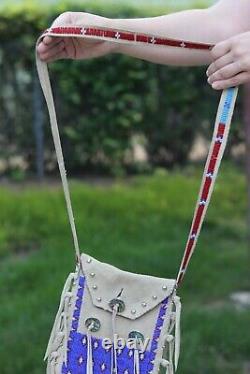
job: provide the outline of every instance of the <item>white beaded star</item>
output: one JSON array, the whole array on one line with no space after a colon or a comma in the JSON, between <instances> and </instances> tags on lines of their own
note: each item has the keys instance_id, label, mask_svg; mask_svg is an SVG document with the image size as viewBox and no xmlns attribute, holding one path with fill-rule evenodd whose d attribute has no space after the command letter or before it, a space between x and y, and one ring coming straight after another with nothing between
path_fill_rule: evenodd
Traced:
<instances>
[{"instance_id":1,"label":"white beaded star","mask_svg":"<svg viewBox=\"0 0 250 374\"><path fill-rule=\"evenodd\" d=\"M102 372L103 371L107 368L106 367L105 363L102 363L101 368Z\"/></svg>"}]
</instances>

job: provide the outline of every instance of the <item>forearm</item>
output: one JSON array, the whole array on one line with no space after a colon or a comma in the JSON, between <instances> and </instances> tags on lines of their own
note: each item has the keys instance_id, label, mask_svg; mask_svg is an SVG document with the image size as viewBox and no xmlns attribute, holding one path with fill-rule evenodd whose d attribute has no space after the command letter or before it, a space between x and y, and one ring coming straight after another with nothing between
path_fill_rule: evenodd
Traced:
<instances>
[{"instance_id":1,"label":"forearm","mask_svg":"<svg viewBox=\"0 0 250 374\"><path fill-rule=\"evenodd\" d=\"M68 25L89 25L127 30L169 38L216 44L224 40L241 33L250 32L250 9L249 0L219 0L215 5L207 9L201 10L190 10L162 16L150 18L132 19L113 19L82 12L66 12L62 14L54 21L53 25L61 26ZM86 59L99 57L116 52L129 55L133 57L142 59L161 64L193 66L198 65L209 64L214 60L213 51L201 51L155 45L151 44L142 46L137 44L129 45L107 41L88 41L84 39L75 41L75 38L57 38L45 37L38 47L38 52L42 61L51 62L63 58L82 59ZM225 55L228 51L223 52Z\"/></svg>"},{"instance_id":2,"label":"forearm","mask_svg":"<svg viewBox=\"0 0 250 374\"><path fill-rule=\"evenodd\" d=\"M232 22L227 22L227 17L224 18L226 22L221 22L220 15L221 10L219 5L203 10L190 10L162 16L150 18L134 19L115 19L109 20L110 25L115 28L136 31L144 33L149 33L176 39L180 39L208 43L216 43L233 35L236 31ZM143 59L152 62L161 64L191 66L208 64L213 60L210 51L200 51L183 49L171 47L148 45L150 46L140 46L120 44L116 50L119 53L126 54L133 57Z\"/></svg>"}]
</instances>

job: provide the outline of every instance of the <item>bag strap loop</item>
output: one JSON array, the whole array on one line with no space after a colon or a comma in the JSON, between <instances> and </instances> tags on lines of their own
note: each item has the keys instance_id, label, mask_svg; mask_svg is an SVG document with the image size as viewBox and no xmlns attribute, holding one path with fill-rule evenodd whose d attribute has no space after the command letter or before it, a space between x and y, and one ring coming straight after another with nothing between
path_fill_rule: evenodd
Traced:
<instances>
[{"instance_id":1,"label":"bag strap loop","mask_svg":"<svg viewBox=\"0 0 250 374\"><path fill-rule=\"evenodd\" d=\"M176 288L182 281L197 243L200 232L211 197L222 158L225 150L238 91L238 87L225 90L222 94L217 114L212 142L206 164L199 195L190 232L177 278ZM71 26L55 27L47 29L37 41L37 46L45 35L57 37L73 37L90 38L96 40L112 41L118 43L148 45L184 48L200 50L211 50L214 46L211 44L172 39L160 36L145 34L124 30L112 29L90 25L76 26ZM53 139L66 202L67 211L72 234L75 251L78 264L81 266L80 256L81 256L69 189L59 132L53 96L50 82L47 64L41 61L36 52L36 62L38 74L48 108Z\"/></svg>"}]
</instances>

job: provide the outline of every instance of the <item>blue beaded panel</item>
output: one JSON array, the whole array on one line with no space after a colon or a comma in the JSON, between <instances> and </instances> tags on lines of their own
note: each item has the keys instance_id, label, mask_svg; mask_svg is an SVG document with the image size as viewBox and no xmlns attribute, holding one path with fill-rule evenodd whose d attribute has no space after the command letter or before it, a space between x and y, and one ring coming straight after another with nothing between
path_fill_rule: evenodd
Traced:
<instances>
[{"instance_id":1,"label":"blue beaded panel","mask_svg":"<svg viewBox=\"0 0 250 374\"><path fill-rule=\"evenodd\" d=\"M232 106L232 102L234 97L235 92L235 88L231 88L227 89L226 99L225 100L222 113L220 119L220 123L225 124L226 124Z\"/></svg>"},{"instance_id":2,"label":"blue beaded panel","mask_svg":"<svg viewBox=\"0 0 250 374\"><path fill-rule=\"evenodd\" d=\"M68 352L67 363L63 363L61 374L86 374L87 352L87 336L78 332L78 328L81 308L82 308L84 299L84 294L85 278L80 276L79 281L77 295L71 328L68 343ZM155 356L158 345L158 341L167 311L168 303L168 297L162 303L158 316L152 338L150 348L140 355L140 374L149 374L153 369ZM111 374L111 349L105 350L102 346L102 341L92 336L92 344L93 360L94 364L93 369L94 374ZM118 374L134 374L134 350L126 347L122 349L117 349L117 360Z\"/></svg>"}]
</instances>

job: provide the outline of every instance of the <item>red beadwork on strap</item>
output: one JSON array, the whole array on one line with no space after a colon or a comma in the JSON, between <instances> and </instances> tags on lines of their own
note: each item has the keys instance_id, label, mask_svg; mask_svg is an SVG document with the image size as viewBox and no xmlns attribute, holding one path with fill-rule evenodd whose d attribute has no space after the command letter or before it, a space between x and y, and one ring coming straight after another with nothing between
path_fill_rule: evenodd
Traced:
<instances>
[{"instance_id":1,"label":"red beadwork on strap","mask_svg":"<svg viewBox=\"0 0 250 374\"><path fill-rule=\"evenodd\" d=\"M71 34L80 35L81 33L81 28L79 27L55 27L50 30L48 30L46 31L50 33L61 34Z\"/></svg>"},{"instance_id":2,"label":"red beadwork on strap","mask_svg":"<svg viewBox=\"0 0 250 374\"><path fill-rule=\"evenodd\" d=\"M177 47L190 49L205 50L211 50L214 45L210 44L196 42L192 42L161 37L150 35L131 32L115 30L103 28L91 27L74 27L52 27L51 29L47 29L43 34L58 35L83 35L97 37L113 39L118 39L126 41L135 41L140 43L153 44L157 45Z\"/></svg>"},{"instance_id":3,"label":"red beadwork on strap","mask_svg":"<svg viewBox=\"0 0 250 374\"><path fill-rule=\"evenodd\" d=\"M207 200L207 199L209 192L212 181L213 180L209 177L206 177L205 183L203 187L202 194L202 200Z\"/></svg>"},{"instance_id":4,"label":"red beadwork on strap","mask_svg":"<svg viewBox=\"0 0 250 374\"><path fill-rule=\"evenodd\" d=\"M127 33L123 32L119 32L119 36L121 37L118 37L122 40L135 41L135 37L134 34Z\"/></svg>"},{"instance_id":5,"label":"red beadwork on strap","mask_svg":"<svg viewBox=\"0 0 250 374\"><path fill-rule=\"evenodd\" d=\"M111 38L115 38L116 32L114 31L109 30L105 30L104 33L104 37Z\"/></svg>"},{"instance_id":6,"label":"red beadwork on strap","mask_svg":"<svg viewBox=\"0 0 250 374\"><path fill-rule=\"evenodd\" d=\"M217 141L214 146L214 148L212 156L213 158L217 158L221 147L221 143L217 143Z\"/></svg>"},{"instance_id":7,"label":"red beadwork on strap","mask_svg":"<svg viewBox=\"0 0 250 374\"><path fill-rule=\"evenodd\" d=\"M144 35L141 35L137 34L136 36L136 40L137 42L141 42L148 43L148 37Z\"/></svg>"},{"instance_id":8,"label":"red beadwork on strap","mask_svg":"<svg viewBox=\"0 0 250 374\"><path fill-rule=\"evenodd\" d=\"M221 123L220 122L218 129L217 136L223 136L225 131L225 125Z\"/></svg>"},{"instance_id":9,"label":"red beadwork on strap","mask_svg":"<svg viewBox=\"0 0 250 374\"><path fill-rule=\"evenodd\" d=\"M197 233L200 223L204 209L204 206L199 206L198 210L197 211L195 220L193 226L193 230L196 234Z\"/></svg>"}]
</instances>

